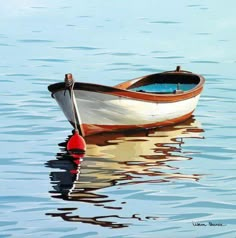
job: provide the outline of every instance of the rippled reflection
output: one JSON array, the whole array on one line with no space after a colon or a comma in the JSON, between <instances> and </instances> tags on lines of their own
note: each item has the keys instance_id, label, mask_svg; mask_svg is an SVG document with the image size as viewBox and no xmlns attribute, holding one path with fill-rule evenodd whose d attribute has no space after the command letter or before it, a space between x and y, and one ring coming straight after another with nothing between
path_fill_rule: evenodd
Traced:
<instances>
[{"instance_id":1,"label":"rippled reflection","mask_svg":"<svg viewBox=\"0 0 236 238\"><path fill-rule=\"evenodd\" d=\"M166 183L172 180L183 179L200 180L200 174L185 174L178 172L179 167L174 167L167 162L174 161L191 160L190 151L183 151L182 144L187 142L187 138L203 138L201 126L193 117L187 121L178 125L150 130L146 130L120 133L105 133L86 137L87 147L86 157L82 160L73 161L65 151L66 142L61 143L61 152L57 154L56 160L48 161L47 166L54 168L60 169L60 171L54 171L50 173L50 177L53 189L50 193L53 198L91 203L97 206L101 206L108 209L121 210L123 206L112 206L108 204L115 201L100 192L104 188L112 186L122 186L134 184L162 183ZM121 224L103 220L106 219L113 219L117 218L124 219L139 219L136 213L129 217L120 217L116 215L91 217L83 217L71 215L73 211L66 211L60 212L58 211L47 215L62 217L65 221L75 221L116 228L127 226L127 224Z\"/></svg>"}]
</instances>

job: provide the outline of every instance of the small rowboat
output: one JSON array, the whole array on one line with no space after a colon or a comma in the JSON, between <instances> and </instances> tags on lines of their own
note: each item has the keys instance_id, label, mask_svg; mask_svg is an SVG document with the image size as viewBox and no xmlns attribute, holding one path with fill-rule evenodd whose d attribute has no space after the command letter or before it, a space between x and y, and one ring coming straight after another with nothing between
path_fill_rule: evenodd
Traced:
<instances>
[{"instance_id":1,"label":"small rowboat","mask_svg":"<svg viewBox=\"0 0 236 238\"><path fill-rule=\"evenodd\" d=\"M90 83L74 82L71 74L66 74L65 82L50 85L48 88L64 113L69 122L74 126L79 126L81 135L85 136L106 131L111 131L144 128L150 128L170 125L178 123L187 119L192 115L196 107L204 85L205 80L203 76L187 71L180 70L178 65L176 70L148 75L124 82L113 87Z\"/></svg>"}]
</instances>

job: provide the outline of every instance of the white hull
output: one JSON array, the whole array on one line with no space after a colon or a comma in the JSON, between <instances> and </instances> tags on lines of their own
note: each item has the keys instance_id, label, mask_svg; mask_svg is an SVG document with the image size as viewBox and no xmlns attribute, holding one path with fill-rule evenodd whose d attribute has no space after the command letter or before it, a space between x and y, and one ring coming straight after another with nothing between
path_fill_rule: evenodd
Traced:
<instances>
[{"instance_id":1,"label":"white hull","mask_svg":"<svg viewBox=\"0 0 236 238\"><path fill-rule=\"evenodd\" d=\"M141 100L132 99L124 97L101 93L88 91L75 90L75 104L78 117L79 116L81 125L82 124L101 126L129 126L134 127L170 121L177 119L186 115L190 115L196 108L200 94L191 98L175 102L148 102ZM54 96L64 113L67 119L74 124L74 120L69 90L64 91L59 91L54 94Z\"/></svg>"}]
</instances>

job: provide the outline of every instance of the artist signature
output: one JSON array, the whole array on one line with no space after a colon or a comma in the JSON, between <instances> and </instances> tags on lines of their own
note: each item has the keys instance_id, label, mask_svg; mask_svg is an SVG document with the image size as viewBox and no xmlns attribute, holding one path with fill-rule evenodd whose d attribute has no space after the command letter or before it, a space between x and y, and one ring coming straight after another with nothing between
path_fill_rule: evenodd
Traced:
<instances>
[{"instance_id":1,"label":"artist signature","mask_svg":"<svg viewBox=\"0 0 236 238\"><path fill-rule=\"evenodd\" d=\"M222 223L212 222L211 221L205 222L198 222L192 221L192 225L194 226L201 227L208 226L217 227L226 226L226 225Z\"/></svg>"}]
</instances>

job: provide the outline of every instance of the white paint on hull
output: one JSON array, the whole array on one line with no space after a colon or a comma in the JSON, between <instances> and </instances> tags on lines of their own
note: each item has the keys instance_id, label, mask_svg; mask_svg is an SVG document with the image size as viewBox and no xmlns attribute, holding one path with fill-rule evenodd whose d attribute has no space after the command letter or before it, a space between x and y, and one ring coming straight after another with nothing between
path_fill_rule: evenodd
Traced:
<instances>
[{"instance_id":1,"label":"white paint on hull","mask_svg":"<svg viewBox=\"0 0 236 238\"><path fill-rule=\"evenodd\" d=\"M82 123L101 125L136 125L149 124L174 119L190 113L195 109L200 96L200 95L182 101L162 103L148 102L140 100L135 100L133 99L95 92L75 90L75 94L77 105ZM68 90L64 91L59 91L54 94L56 100L62 109L65 115L69 121L74 121L73 116L71 102L69 92Z\"/></svg>"}]
</instances>

